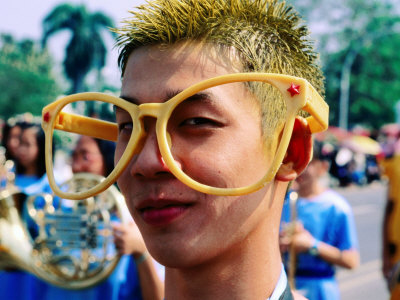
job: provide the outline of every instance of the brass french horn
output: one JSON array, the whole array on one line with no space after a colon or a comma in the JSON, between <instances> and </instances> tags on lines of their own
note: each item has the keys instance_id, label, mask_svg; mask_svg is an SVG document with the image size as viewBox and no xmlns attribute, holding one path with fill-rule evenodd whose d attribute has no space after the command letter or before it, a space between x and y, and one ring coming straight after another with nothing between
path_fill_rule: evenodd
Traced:
<instances>
[{"instance_id":1,"label":"brass french horn","mask_svg":"<svg viewBox=\"0 0 400 300\"><path fill-rule=\"evenodd\" d=\"M51 284L68 289L83 289L95 285L108 277L117 265L120 258L114 245L111 223L114 217L124 224L128 221L129 214L123 197L114 185L99 195L80 201L61 199L51 194L40 194L26 197L26 210L31 219L30 225L25 223L21 217L22 209L18 208L21 195L16 189L7 188L1 191L0 198L0 268L18 268L31 273ZM63 190L77 191L81 188L94 185L105 178L101 176L85 173L75 174L75 176L63 184Z\"/></svg>"},{"instance_id":2,"label":"brass french horn","mask_svg":"<svg viewBox=\"0 0 400 300\"><path fill-rule=\"evenodd\" d=\"M15 175L13 171L14 166L14 162L10 160L6 160L5 151L4 147L0 147L0 269L11 268L25 267L29 265L29 254L32 250L32 245L27 237L27 233L23 224L19 213L18 206L23 195L14 185Z\"/></svg>"}]
</instances>

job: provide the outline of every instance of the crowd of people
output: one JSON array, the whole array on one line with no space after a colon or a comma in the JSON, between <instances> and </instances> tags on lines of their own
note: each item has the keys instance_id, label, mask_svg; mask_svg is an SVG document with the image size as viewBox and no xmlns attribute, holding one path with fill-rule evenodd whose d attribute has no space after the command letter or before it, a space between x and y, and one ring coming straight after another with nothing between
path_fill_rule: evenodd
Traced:
<instances>
[{"instance_id":1,"label":"crowd of people","mask_svg":"<svg viewBox=\"0 0 400 300\"><path fill-rule=\"evenodd\" d=\"M352 185L363 186L381 180L381 172L379 162L384 155L384 148L387 140L383 134L378 130L376 134L371 135L370 131L365 129L361 135L355 131L347 131L340 129L341 134L345 134L347 138L339 137L335 137L333 133L326 139L326 134L316 138L322 143L325 158L329 163L329 168L328 172L330 176L330 180L329 184L332 186L345 187ZM358 139L361 139L360 146L356 144ZM334 132L339 129L332 127ZM363 145L362 141L369 144Z\"/></svg>"},{"instance_id":2,"label":"crowd of people","mask_svg":"<svg viewBox=\"0 0 400 300\"><path fill-rule=\"evenodd\" d=\"M313 135L328 128L328 107L320 95L324 92L323 77L305 27L290 6L278 1L233 0L173 1L156 0L138 8L118 31L119 62L122 72L121 97L102 95L100 101L113 104L117 126L88 117L78 118L67 110L60 113L56 105L46 106L41 122L48 131L53 130L56 118L58 129L82 134L67 156L71 158L71 173L89 172L109 178L114 175L133 221L128 224L114 224L114 244L123 258L112 274L103 282L85 290L69 291L51 285L21 270L4 270L0 272L0 297L7 299L183 299L255 299L284 300L308 298L312 300L340 298L335 277L335 266L354 268L359 264L359 250L352 211L347 201L331 190L329 184L320 181L329 172L342 187L350 183L363 184L380 178L377 156L352 151L344 146L315 141L313 154ZM9 120L5 123L2 140L7 159L15 161L15 184L25 195L51 190L45 172L45 152L43 129L35 122ZM19 213L28 227L34 227L22 202ZM153 258L165 267L165 279L158 275ZM292 192L299 196L294 205L283 204ZM103 189L114 183L107 179L98 183ZM74 98L62 98L57 103L70 103ZM116 141L108 142L94 138L90 134ZM53 151L48 145L46 158Z\"/></svg>"},{"instance_id":3,"label":"crowd of people","mask_svg":"<svg viewBox=\"0 0 400 300\"><path fill-rule=\"evenodd\" d=\"M162 299L163 295L163 270L149 255L141 235L133 221L123 225L117 218L113 224L115 248L122 257L118 264L106 280L92 287L79 290L71 290L55 286L23 270L11 269L0 271L0 297L6 299L105 299L113 299L117 300L128 299ZM27 197L47 193L52 193L47 180L45 165L45 137L39 121L28 114L9 119L3 126L2 145L5 149L5 159L14 161L14 170L6 170L15 174L13 183L19 192L23 193L26 197L15 199L15 205L19 208L21 218L29 233L32 240L36 238L37 225L27 212ZM83 136L77 143L71 155L73 173L79 173L83 172L106 176L113 170L115 143Z\"/></svg>"}]
</instances>

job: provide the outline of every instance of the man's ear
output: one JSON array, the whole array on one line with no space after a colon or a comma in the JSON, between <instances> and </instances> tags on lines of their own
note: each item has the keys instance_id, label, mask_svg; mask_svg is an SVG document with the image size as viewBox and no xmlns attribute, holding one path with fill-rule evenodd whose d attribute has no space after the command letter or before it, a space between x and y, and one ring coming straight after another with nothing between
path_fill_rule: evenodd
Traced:
<instances>
[{"instance_id":1,"label":"man's ear","mask_svg":"<svg viewBox=\"0 0 400 300\"><path fill-rule=\"evenodd\" d=\"M302 118L296 118L291 139L288 148L287 152L283 161L275 177L278 181L291 181L295 179L306 167L310 161L312 156L312 136L306 120Z\"/></svg>"}]
</instances>

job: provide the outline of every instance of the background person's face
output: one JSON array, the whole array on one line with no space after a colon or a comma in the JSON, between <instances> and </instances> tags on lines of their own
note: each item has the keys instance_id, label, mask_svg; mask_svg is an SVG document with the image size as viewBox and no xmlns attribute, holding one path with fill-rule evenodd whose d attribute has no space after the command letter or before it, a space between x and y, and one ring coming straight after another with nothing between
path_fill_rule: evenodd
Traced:
<instances>
[{"instance_id":1,"label":"background person's face","mask_svg":"<svg viewBox=\"0 0 400 300\"><path fill-rule=\"evenodd\" d=\"M93 138L86 136L82 136L79 140L74 151L72 155L72 169L73 173L87 172L103 176L105 175L105 167L103 158L97 143Z\"/></svg>"},{"instance_id":2,"label":"background person's face","mask_svg":"<svg viewBox=\"0 0 400 300\"><path fill-rule=\"evenodd\" d=\"M17 153L17 157L20 164L25 168L29 168L35 165L38 158L39 152L37 141L37 128L29 128L22 131L20 141Z\"/></svg>"},{"instance_id":3,"label":"background person's face","mask_svg":"<svg viewBox=\"0 0 400 300\"><path fill-rule=\"evenodd\" d=\"M140 153L134 156L127 168L118 180L118 184L126 199L129 209L141 231L150 252L163 264L169 266L178 266L196 264L231 249L254 232L260 222L273 222L266 212L272 204L264 200L266 193L271 193L270 184L256 193L239 197L219 197L200 193L189 188L175 178L164 164L159 151L155 133L155 120L145 118L144 123L147 135ZM175 158L183 170L197 179L211 184L225 182L232 186L241 186L245 182L254 181L264 175L270 162L264 153L259 110L254 100L250 99L243 85L237 85L233 90L221 85L211 91L212 97L216 99L212 111L206 110L220 126L209 130L203 136L204 142L208 142L207 138L217 139L219 143L211 144L206 151L194 149L184 157L179 156ZM170 95L182 90L199 81L220 75L237 72L230 64L193 46L183 47L176 46L168 49L144 48L136 50L129 59L123 81L121 96L138 104L152 102L162 102L167 100ZM117 142L116 161L121 156L124 149L124 141ZM180 124L197 125L193 118ZM203 107L195 107L200 113Z\"/></svg>"},{"instance_id":4,"label":"background person's face","mask_svg":"<svg viewBox=\"0 0 400 300\"><path fill-rule=\"evenodd\" d=\"M17 154L20 142L21 131L22 131L20 126L15 126L10 129L10 130L6 146L7 146L7 151L9 151L11 155L11 156L15 157Z\"/></svg>"},{"instance_id":5,"label":"background person's face","mask_svg":"<svg viewBox=\"0 0 400 300\"><path fill-rule=\"evenodd\" d=\"M328 162L315 159L313 159L308 165L305 169L297 178L294 183L293 188L297 189L300 191L307 191L315 187L320 181L323 176L328 172L329 166Z\"/></svg>"}]
</instances>

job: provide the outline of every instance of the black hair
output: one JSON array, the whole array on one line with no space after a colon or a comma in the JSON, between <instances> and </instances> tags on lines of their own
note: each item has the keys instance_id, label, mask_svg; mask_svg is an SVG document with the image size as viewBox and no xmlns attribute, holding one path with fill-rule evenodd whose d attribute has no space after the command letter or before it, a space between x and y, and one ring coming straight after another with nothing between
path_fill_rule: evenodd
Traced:
<instances>
[{"instance_id":1,"label":"black hair","mask_svg":"<svg viewBox=\"0 0 400 300\"><path fill-rule=\"evenodd\" d=\"M109 141L100 139L94 139L96 142L102 155L103 160L105 168L105 172L104 176L106 177L111 173L114 168L114 155L116 146L114 142Z\"/></svg>"},{"instance_id":2,"label":"black hair","mask_svg":"<svg viewBox=\"0 0 400 300\"><path fill-rule=\"evenodd\" d=\"M313 160L329 161L331 160L332 152L330 149L329 145L320 141L316 140L314 140L313 143Z\"/></svg>"}]
</instances>

